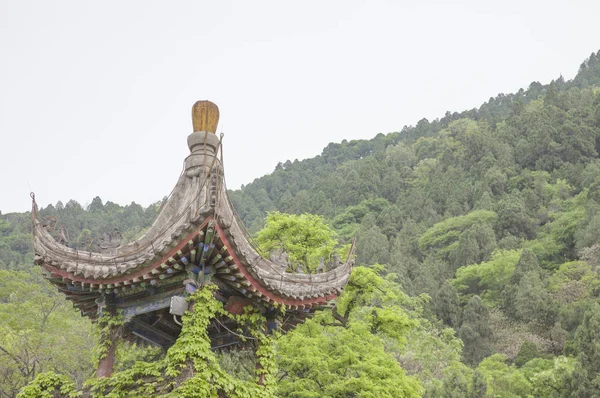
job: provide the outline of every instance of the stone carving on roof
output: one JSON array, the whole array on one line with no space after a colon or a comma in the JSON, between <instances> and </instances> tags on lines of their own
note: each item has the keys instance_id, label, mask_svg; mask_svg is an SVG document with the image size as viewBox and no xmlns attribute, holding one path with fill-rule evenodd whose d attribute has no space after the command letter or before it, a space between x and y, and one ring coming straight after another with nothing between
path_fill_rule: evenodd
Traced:
<instances>
[{"instance_id":1,"label":"stone carving on roof","mask_svg":"<svg viewBox=\"0 0 600 398\"><path fill-rule=\"evenodd\" d=\"M122 239L122 235L118 229L115 229L107 234L106 232L100 237L98 245L100 252L105 253L116 253L116 249L121 245Z\"/></svg>"},{"instance_id":2,"label":"stone carving on roof","mask_svg":"<svg viewBox=\"0 0 600 398\"><path fill-rule=\"evenodd\" d=\"M289 257L287 253L282 249L281 248L277 248L277 249L272 250L269 256L270 261L277 265L281 267L280 272L284 272L288 269L290 265L289 261Z\"/></svg>"}]
</instances>

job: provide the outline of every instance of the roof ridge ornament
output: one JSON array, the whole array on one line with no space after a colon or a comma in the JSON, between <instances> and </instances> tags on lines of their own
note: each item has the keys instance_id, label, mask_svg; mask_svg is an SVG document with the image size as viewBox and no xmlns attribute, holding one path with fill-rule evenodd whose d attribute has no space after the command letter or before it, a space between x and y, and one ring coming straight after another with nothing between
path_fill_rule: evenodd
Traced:
<instances>
[{"instance_id":1,"label":"roof ridge ornament","mask_svg":"<svg viewBox=\"0 0 600 398\"><path fill-rule=\"evenodd\" d=\"M215 161L218 147L220 142L219 137L215 136L219 119L219 108L212 101L205 100L195 102L192 108L192 122L194 132L188 136L187 141L190 150L190 154L185 161L185 167L186 175L191 178L198 177L204 173L209 173L211 168Z\"/></svg>"},{"instance_id":2,"label":"roof ridge ornament","mask_svg":"<svg viewBox=\"0 0 600 398\"><path fill-rule=\"evenodd\" d=\"M219 120L219 109L217 105L210 101L206 100L202 100L195 103L192 108L192 116L193 132L204 131L215 134Z\"/></svg>"}]
</instances>

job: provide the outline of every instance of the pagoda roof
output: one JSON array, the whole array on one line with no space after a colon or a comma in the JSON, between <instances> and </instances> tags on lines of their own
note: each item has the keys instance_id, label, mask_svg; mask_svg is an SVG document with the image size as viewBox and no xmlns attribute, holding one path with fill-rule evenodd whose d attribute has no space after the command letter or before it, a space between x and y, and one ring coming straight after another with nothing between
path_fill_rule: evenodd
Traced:
<instances>
[{"instance_id":1,"label":"pagoda roof","mask_svg":"<svg viewBox=\"0 0 600 398\"><path fill-rule=\"evenodd\" d=\"M182 293L190 268L201 268L199 278L206 274L225 291L254 301L282 304L293 310L312 308L325 304L336 297L347 283L353 263L352 254L327 272L308 274L286 272L286 264L278 264L260 255L229 200L224 179L221 145L221 138L215 135L218 111L215 105L207 101L200 101L192 108L194 131L187 139L190 152L181 175L154 222L138 239L123 245L106 243L100 251L86 251L69 247L52 235L53 225L39 216L34 194L32 212L35 262L45 270L45 276L63 292L85 316L95 317L103 296L112 293L125 312L139 313L139 305L156 306L156 297ZM144 303L149 288L153 289L153 302ZM130 307L135 300L135 308Z\"/></svg>"}]
</instances>

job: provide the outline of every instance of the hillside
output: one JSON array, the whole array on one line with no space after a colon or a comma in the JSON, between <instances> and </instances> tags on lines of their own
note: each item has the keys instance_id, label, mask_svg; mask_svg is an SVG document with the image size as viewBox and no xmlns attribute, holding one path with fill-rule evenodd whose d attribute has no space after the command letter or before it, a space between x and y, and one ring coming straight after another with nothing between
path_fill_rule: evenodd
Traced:
<instances>
[{"instance_id":1,"label":"hillside","mask_svg":"<svg viewBox=\"0 0 600 398\"><path fill-rule=\"evenodd\" d=\"M546 361L565 354L578 359L573 376L579 379L570 386L585 396L593 382L581 375L599 371L587 356L596 357L600 352L589 351L591 342L600 337L586 329L600 318L598 303L600 236L600 198L597 193L600 182L600 51L583 62L575 79L567 81L560 77L546 85L535 82L514 94L500 94L476 109L447 115L431 122L425 119L400 131L365 140L329 144L317 158L279 164L272 174L259 178L231 195L241 217L252 230L260 228L264 212L274 210L295 213L309 212L323 215L346 240L357 235L358 264L387 264L387 271L397 274L405 291L414 296L425 293L431 297L430 308L435 318L454 328L464 343L463 362L473 367L488 356L503 363L524 365L523 355L533 355Z\"/></svg>"},{"instance_id":2,"label":"hillside","mask_svg":"<svg viewBox=\"0 0 600 398\"><path fill-rule=\"evenodd\" d=\"M348 324L338 325L328 313L287 335L279 344L277 396L293 396L301 388L309 396L324 396L325 386L309 382L316 377L312 357L318 357L342 391L379 391L380 396L395 396L372 386L400 383L408 396L451 397L524 396L563 397L600 395L600 348L600 206L600 50L582 63L576 77L566 82L561 76L548 84L535 82L513 94L498 94L476 109L446 115L433 121L422 119L416 125L371 139L331 143L315 158L278 164L273 172L229 194L249 230L255 233L262 228L267 211L321 215L347 244L356 235L358 277L347 293L357 300ZM39 372L50 370L69 375L79 387L93 369L90 345L95 342L91 326L70 309L70 305L45 285L32 265L28 212L0 215L0 381L0 396L12 397ZM147 227L159 210L160 203L145 209L134 203L123 207L96 197L86 210L74 200L41 209L43 217L56 216L68 229L72 246L87 247L93 237L118 227L127 240ZM396 333L374 326L369 314L385 309L400 328ZM239 364L246 360L225 355L221 359L224 368L240 379L248 376ZM122 364L160 354L129 347L122 350ZM338 371L357 364L344 356L350 351L359 352L366 366L354 376ZM376 367L383 363L399 368L392 376ZM373 341L373 350L362 352L358 341ZM72 351L79 352L77 363L70 361Z\"/></svg>"}]
</instances>

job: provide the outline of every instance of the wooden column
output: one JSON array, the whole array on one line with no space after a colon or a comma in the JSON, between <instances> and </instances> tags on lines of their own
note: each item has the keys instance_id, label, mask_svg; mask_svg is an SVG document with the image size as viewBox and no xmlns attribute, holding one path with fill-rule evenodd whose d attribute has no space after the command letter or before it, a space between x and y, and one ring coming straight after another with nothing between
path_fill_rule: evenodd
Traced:
<instances>
[{"instance_id":1,"label":"wooden column","mask_svg":"<svg viewBox=\"0 0 600 398\"><path fill-rule=\"evenodd\" d=\"M109 344L106 356L99 359L97 371L97 377L109 377L113 374L116 357L117 340L121 326L119 325L110 325L108 335L101 336L101 340L98 344ZM116 315L116 310L113 305L109 305L104 316L115 317Z\"/></svg>"},{"instance_id":2,"label":"wooden column","mask_svg":"<svg viewBox=\"0 0 600 398\"><path fill-rule=\"evenodd\" d=\"M266 376L263 371L263 367L258 360L260 359L258 355L256 355L255 372L258 376L257 384L261 386L266 386ZM273 312L271 316L267 315L265 321L264 330L261 332L266 336L272 332L269 330L269 323L275 320ZM264 341L258 340L256 350L258 350L261 344L271 344L272 342L268 340Z\"/></svg>"},{"instance_id":3,"label":"wooden column","mask_svg":"<svg viewBox=\"0 0 600 398\"><path fill-rule=\"evenodd\" d=\"M97 378L105 377L109 377L113 374L116 355L116 337L111 340L111 345L106 356L99 360L97 372Z\"/></svg>"},{"instance_id":4,"label":"wooden column","mask_svg":"<svg viewBox=\"0 0 600 398\"><path fill-rule=\"evenodd\" d=\"M258 356L256 356L255 361L256 359L255 366L255 372L258 376L257 384L261 386L265 386L265 373L261 372L263 368L264 367L260 364ZM257 344L257 348L258 350L258 346Z\"/></svg>"}]
</instances>

